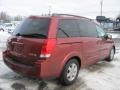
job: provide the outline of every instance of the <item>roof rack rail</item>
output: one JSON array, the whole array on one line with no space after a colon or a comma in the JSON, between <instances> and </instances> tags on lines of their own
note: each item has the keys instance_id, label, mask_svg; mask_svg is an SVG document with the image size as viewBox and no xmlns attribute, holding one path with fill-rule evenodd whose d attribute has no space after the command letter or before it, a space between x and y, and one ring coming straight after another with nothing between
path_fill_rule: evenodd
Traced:
<instances>
[{"instance_id":1,"label":"roof rack rail","mask_svg":"<svg viewBox=\"0 0 120 90\"><path fill-rule=\"evenodd\" d=\"M60 14L54 13L51 15L56 16L69 16L78 17L82 17L80 16L69 14Z\"/></svg>"},{"instance_id":2,"label":"roof rack rail","mask_svg":"<svg viewBox=\"0 0 120 90\"><path fill-rule=\"evenodd\" d=\"M83 18L91 20L91 19L81 16L69 14L63 14L53 13L52 16L65 16L78 17Z\"/></svg>"}]
</instances>

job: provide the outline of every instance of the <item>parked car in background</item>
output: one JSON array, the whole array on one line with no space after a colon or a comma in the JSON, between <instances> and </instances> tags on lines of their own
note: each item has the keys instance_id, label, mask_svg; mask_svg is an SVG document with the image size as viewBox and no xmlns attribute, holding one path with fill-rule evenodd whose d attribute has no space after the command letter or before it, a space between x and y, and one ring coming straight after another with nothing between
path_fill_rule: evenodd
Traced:
<instances>
[{"instance_id":1,"label":"parked car in background","mask_svg":"<svg viewBox=\"0 0 120 90\"><path fill-rule=\"evenodd\" d=\"M4 31L4 25L2 24L0 24L0 31Z\"/></svg>"},{"instance_id":2,"label":"parked car in background","mask_svg":"<svg viewBox=\"0 0 120 90\"><path fill-rule=\"evenodd\" d=\"M59 78L60 82L64 85L69 85L73 83L77 79L79 72L80 69L86 67L95 63L101 60L112 61L114 57L115 51L115 46L113 41L111 35L106 34L102 28L90 19L78 16L73 15L59 14L54 14L51 16L46 17L42 16L31 16L24 20L15 30L12 34L12 35L8 40L7 44L7 48L3 53L3 58L6 65L14 71L20 74L34 77L38 77L43 79L50 78Z\"/></svg>"},{"instance_id":3,"label":"parked car in background","mask_svg":"<svg viewBox=\"0 0 120 90\"><path fill-rule=\"evenodd\" d=\"M8 32L8 33L12 33L14 30L16 26L15 24L11 23L5 23L4 26L4 30Z\"/></svg>"},{"instance_id":4,"label":"parked car in background","mask_svg":"<svg viewBox=\"0 0 120 90\"><path fill-rule=\"evenodd\" d=\"M116 23L114 25L114 30L116 31L120 31L120 22Z\"/></svg>"}]
</instances>

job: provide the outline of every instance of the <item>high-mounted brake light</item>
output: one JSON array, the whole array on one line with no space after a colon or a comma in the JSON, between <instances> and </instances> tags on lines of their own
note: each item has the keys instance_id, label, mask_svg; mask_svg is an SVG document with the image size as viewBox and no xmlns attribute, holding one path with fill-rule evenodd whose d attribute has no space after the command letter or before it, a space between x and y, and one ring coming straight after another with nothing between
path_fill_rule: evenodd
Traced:
<instances>
[{"instance_id":1,"label":"high-mounted brake light","mask_svg":"<svg viewBox=\"0 0 120 90\"><path fill-rule=\"evenodd\" d=\"M49 39L45 40L45 41L42 46L42 49L40 51L40 58L49 58L50 57L52 52L56 45L56 39Z\"/></svg>"}]
</instances>

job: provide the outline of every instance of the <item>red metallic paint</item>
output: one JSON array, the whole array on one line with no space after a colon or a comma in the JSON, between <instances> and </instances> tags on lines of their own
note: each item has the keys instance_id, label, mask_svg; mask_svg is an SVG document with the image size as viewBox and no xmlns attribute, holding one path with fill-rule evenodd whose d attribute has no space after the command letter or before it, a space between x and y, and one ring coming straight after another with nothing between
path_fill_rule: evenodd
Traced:
<instances>
[{"instance_id":1,"label":"red metallic paint","mask_svg":"<svg viewBox=\"0 0 120 90\"><path fill-rule=\"evenodd\" d=\"M55 17L51 17L51 22L49 28L48 36L48 40L51 39L56 39L56 46L55 44L53 51L52 49L51 56L48 58L40 58L40 51L46 39L27 38L25 37L15 36L11 36L7 43L7 49L4 53L3 51L3 57L4 61L8 66L9 67L16 72L20 73L24 75L32 76L37 77L44 78L59 77L66 63L70 58L77 57L80 62L80 67L82 68L90 65L94 63L103 58L108 57L110 50L114 44L113 45L113 41L109 39L107 40L103 40L100 38L81 37L63 38L56 38L57 29L58 25L58 21L60 18L53 16ZM33 18L42 18L40 17L30 17ZM16 50L14 50L14 47L16 47ZM65 18L66 17L61 17L63 18L61 19ZM68 19L72 17L67 18ZM74 18L77 19L79 18Z\"/></svg>"}]
</instances>

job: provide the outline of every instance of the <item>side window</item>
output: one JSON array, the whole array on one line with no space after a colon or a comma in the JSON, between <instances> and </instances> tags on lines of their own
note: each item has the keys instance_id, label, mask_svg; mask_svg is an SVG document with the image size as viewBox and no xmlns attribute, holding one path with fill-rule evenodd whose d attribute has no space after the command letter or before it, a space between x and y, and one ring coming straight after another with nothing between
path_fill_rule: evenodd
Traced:
<instances>
[{"instance_id":1,"label":"side window","mask_svg":"<svg viewBox=\"0 0 120 90\"><path fill-rule=\"evenodd\" d=\"M80 36L83 37L97 37L96 25L92 22L88 20L84 19L82 19L78 21L80 30Z\"/></svg>"},{"instance_id":2,"label":"side window","mask_svg":"<svg viewBox=\"0 0 120 90\"><path fill-rule=\"evenodd\" d=\"M77 21L78 20L70 19L63 19L59 20L59 23L57 36L61 38L66 37L79 37L80 35L79 27Z\"/></svg>"},{"instance_id":3,"label":"side window","mask_svg":"<svg viewBox=\"0 0 120 90\"><path fill-rule=\"evenodd\" d=\"M58 28L57 37L62 38L68 37L68 36L62 29Z\"/></svg>"},{"instance_id":4,"label":"side window","mask_svg":"<svg viewBox=\"0 0 120 90\"><path fill-rule=\"evenodd\" d=\"M102 37L106 34L103 29L96 25L96 29L98 33L98 36L101 37Z\"/></svg>"}]
</instances>

